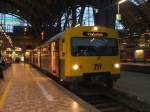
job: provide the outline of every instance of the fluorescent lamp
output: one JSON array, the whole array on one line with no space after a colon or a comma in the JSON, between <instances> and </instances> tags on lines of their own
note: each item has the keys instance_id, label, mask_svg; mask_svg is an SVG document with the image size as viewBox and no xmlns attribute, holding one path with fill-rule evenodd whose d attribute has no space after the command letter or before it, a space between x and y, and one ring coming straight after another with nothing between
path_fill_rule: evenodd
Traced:
<instances>
[{"instance_id":1,"label":"fluorescent lamp","mask_svg":"<svg viewBox=\"0 0 150 112\"><path fill-rule=\"evenodd\" d=\"M120 4L121 4L125 2L126 1L128 0L121 0L117 3Z\"/></svg>"}]
</instances>

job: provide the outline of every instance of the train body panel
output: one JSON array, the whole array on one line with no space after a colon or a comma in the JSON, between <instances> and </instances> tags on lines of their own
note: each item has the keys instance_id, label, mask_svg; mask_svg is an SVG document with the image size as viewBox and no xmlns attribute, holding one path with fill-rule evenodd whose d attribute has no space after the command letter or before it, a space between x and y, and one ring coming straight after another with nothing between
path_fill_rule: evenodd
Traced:
<instances>
[{"instance_id":1,"label":"train body panel","mask_svg":"<svg viewBox=\"0 0 150 112\"><path fill-rule=\"evenodd\" d=\"M117 63L119 63L119 60L116 60L120 57L111 57L111 60L110 57L96 56L98 57L82 57L76 58L72 57L69 61L68 59L68 62L70 66L67 68L65 69L68 69L66 75L64 76L80 76L85 73L93 73L106 72L110 72L112 74L118 74L120 73L120 69L117 69L113 66ZM73 71L73 65L79 65L79 70L75 71L74 69ZM117 61L114 61L115 60Z\"/></svg>"},{"instance_id":2,"label":"train body panel","mask_svg":"<svg viewBox=\"0 0 150 112\"><path fill-rule=\"evenodd\" d=\"M124 62L150 62L150 48L124 48L121 52L121 61Z\"/></svg>"},{"instance_id":3,"label":"train body panel","mask_svg":"<svg viewBox=\"0 0 150 112\"><path fill-rule=\"evenodd\" d=\"M119 53L118 53L107 55L108 54L107 52L102 55L99 54L99 56L92 54L90 54L94 56L89 56L85 54L86 55L76 55L76 53L73 57L72 50L73 46L71 44L73 43L71 42L73 38L78 39L80 39L75 41L82 43L82 38L83 39L85 38L93 40L92 39L92 38L95 39L91 36L85 36L84 37L83 32L91 32L93 29L93 27L83 27L79 29L75 28L71 29L66 31L66 36L67 40L66 41L65 39L67 48L66 59L65 63L66 61L67 66L65 66L66 72L65 71L65 76L71 77L72 76L81 76L85 73L91 73L92 76L92 73L97 73L104 72L104 73L108 72L111 74L117 74L117 76L120 72L120 69L116 69L114 68L114 64L120 63L120 60ZM107 39L114 40L112 39L117 39L118 35L114 30L105 28L99 28L99 31L97 32L107 32L108 35L109 36L104 38L104 41L107 41ZM76 71L73 70L73 65L79 65L80 69ZM116 48L118 48L117 40L112 41L116 44ZM88 47L88 43L87 46L83 43L83 45L82 44L77 47L84 46ZM95 37L95 38L99 38L99 41L103 41L99 37ZM82 50L84 50L84 48L79 49ZM100 52L106 52L101 50ZM84 42L85 41L86 43L86 40L84 40L83 41ZM93 50L92 47L91 50ZM107 50L109 49L104 49ZM88 39L87 41L89 41ZM117 52L117 49L116 50Z\"/></svg>"}]
</instances>

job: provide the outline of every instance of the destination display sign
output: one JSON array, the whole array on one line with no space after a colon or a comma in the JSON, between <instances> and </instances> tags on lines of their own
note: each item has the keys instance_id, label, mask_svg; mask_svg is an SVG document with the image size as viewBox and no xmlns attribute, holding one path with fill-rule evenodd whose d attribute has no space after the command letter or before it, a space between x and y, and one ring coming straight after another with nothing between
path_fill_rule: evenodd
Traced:
<instances>
[{"instance_id":1,"label":"destination display sign","mask_svg":"<svg viewBox=\"0 0 150 112\"><path fill-rule=\"evenodd\" d=\"M105 32L83 32L83 35L86 36L91 36L94 37L92 36L97 37L105 37L109 35Z\"/></svg>"}]
</instances>

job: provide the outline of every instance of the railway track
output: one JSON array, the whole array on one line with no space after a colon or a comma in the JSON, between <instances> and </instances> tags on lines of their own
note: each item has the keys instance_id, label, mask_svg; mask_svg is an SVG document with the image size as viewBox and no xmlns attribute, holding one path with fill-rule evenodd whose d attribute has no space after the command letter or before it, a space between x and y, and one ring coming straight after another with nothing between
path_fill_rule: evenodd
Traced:
<instances>
[{"instance_id":1,"label":"railway track","mask_svg":"<svg viewBox=\"0 0 150 112\"><path fill-rule=\"evenodd\" d=\"M81 87L80 89L76 90L70 90L82 99L92 105L99 110L101 111L99 112L150 112L150 108L143 102L138 100L137 97L130 96L124 93L117 90L108 90L104 88L98 89L100 88L85 88Z\"/></svg>"}]
</instances>

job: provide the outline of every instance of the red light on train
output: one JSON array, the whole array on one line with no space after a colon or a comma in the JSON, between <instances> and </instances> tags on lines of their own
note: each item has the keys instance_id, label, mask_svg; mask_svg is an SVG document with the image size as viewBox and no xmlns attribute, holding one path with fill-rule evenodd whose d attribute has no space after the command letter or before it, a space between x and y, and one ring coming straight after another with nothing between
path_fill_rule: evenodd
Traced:
<instances>
[{"instance_id":1,"label":"red light on train","mask_svg":"<svg viewBox=\"0 0 150 112\"><path fill-rule=\"evenodd\" d=\"M43 41L44 37L44 31L42 31L41 34L41 38Z\"/></svg>"}]
</instances>

